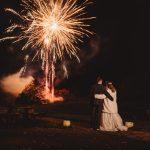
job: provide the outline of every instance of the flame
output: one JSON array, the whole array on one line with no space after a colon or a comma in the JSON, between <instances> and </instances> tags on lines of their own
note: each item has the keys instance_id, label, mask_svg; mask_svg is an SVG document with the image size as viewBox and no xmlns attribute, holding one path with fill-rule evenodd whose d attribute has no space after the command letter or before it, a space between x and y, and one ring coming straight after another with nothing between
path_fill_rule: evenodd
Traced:
<instances>
[{"instance_id":1,"label":"flame","mask_svg":"<svg viewBox=\"0 0 150 150\"><path fill-rule=\"evenodd\" d=\"M45 103L54 103L54 102L61 102L64 101L64 98L60 96L56 96L54 95L55 94L50 92L50 90L46 91L44 90L42 91L42 95L41 98L42 100L45 100ZM53 92L55 92L53 91Z\"/></svg>"},{"instance_id":2,"label":"flame","mask_svg":"<svg viewBox=\"0 0 150 150\"><path fill-rule=\"evenodd\" d=\"M31 101L37 99L41 101L41 103L45 104L49 103L60 102L64 101L64 97L62 96L68 95L68 90L55 90L55 95L53 92L53 95L49 89L45 90L45 81L43 78L39 80L36 80L36 83L35 80L26 87L23 92L23 93L28 96Z\"/></svg>"}]
</instances>

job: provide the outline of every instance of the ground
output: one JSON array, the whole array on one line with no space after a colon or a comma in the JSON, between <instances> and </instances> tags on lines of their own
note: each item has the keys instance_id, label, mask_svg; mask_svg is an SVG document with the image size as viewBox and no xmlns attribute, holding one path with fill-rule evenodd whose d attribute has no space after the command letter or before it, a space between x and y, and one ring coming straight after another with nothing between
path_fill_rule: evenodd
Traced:
<instances>
[{"instance_id":1,"label":"ground","mask_svg":"<svg viewBox=\"0 0 150 150\"><path fill-rule=\"evenodd\" d=\"M43 105L33 106L37 113L34 117L28 118L22 119L24 120L19 119L11 124L7 124L3 123L0 128L0 150L129 150L133 149L140 150L150 150L150 121L147 119L141 120L134 119L134 127L129 129L127 132L109 132L95 131L89 127L90 115L88 107L85 107L89 104L85 101L81 102L73 102L69 102L57 104ZM63 127L63 122L64 118L71 121L71 127L67 128Z\"/></svg>"}]
</instances>

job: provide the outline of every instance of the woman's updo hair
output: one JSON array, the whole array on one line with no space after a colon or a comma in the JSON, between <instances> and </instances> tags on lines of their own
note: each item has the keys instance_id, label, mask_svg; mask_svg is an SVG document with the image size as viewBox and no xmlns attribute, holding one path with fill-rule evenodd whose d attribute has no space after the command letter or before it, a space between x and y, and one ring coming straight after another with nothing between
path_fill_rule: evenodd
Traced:
<instances>
[{"instance_id":1,"label":"woman's updo hair","mask_svg":"<svg viewBox=\"0 0 150 150\"><path fill-rule=\"evenodd\" d=\"M112 82L107 81L106 84L106 86L110 89L111 89L112 92L115 92L116 90L117 89L113 86Z\"/></svg>"}]
</instances>

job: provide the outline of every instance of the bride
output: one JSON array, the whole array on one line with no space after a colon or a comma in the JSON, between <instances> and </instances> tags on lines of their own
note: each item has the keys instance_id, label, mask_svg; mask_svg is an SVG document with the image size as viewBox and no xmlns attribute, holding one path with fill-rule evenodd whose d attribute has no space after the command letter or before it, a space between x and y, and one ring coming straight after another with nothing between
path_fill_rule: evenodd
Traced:
<instances>
[{"instance_id":1,"label":"bride","mask_svg":"<svg viewBox=\"0 0 150 150\"><path fill-rule=\"evenodd\" d=\"M119 131L117 130L123 131L127 131L128 129L127 127L123 125L123 122L119 114L118 114L117 97L117 93L115 88L111 82L109 82L106 84L106 88L109 93L113 98L113 101L111 101L103 94L95 94L95 98L100 99L104 99L103 105L103 109L101 114L100 129L100 130L105 131Z\"/></svg>"}]
</instances>

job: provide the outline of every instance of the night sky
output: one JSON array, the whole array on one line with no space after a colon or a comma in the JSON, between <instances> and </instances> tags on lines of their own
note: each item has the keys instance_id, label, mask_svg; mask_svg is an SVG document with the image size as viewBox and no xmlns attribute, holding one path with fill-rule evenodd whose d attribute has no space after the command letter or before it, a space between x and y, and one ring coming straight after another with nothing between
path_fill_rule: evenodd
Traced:
<instances>
[{"instance_id":1,"label":"night sky","mask_svg":"<svg viewBox=\"0 0 150 150\"><path fill-rule=\"evenodd\" d=\"M128 0L124 1L116 0L93 0L94 4L91 5L87 10L89 16L95 16L96 20L90 21L91 27L89 28L97 34L89 39L84 38L84 44L80 44L81 50L79 54L81 60L81 64L74 62L69 61L70 75L68 80L65 79L59 86L62 87L67 87L71 89L75 94L84 95L84 96L88 95L90 88L95 81L98 74L102 76L105 81L108 80L113 82L118 90L119 96L121 100L130 100L149 102L150 98L149 91L150 80L149 57L149 52L150 48L149 44L150 26L150 21L149 5L146 5L145 0ZM21 48L21 44L12 45L11 42L0 43L0 77L13 73L19 70L23 65L23 60L24 54L19 51ZM3 37L4 30L8 25L10 19L17 19L11 15L4 13L4 8L10 7L16 10L20 10L19 6L20 2L19 0L0 0L0 37ZM98 51L94 50L91 45L91 41L95 41L98 46Z\"/></svg>"}]
</instances>

